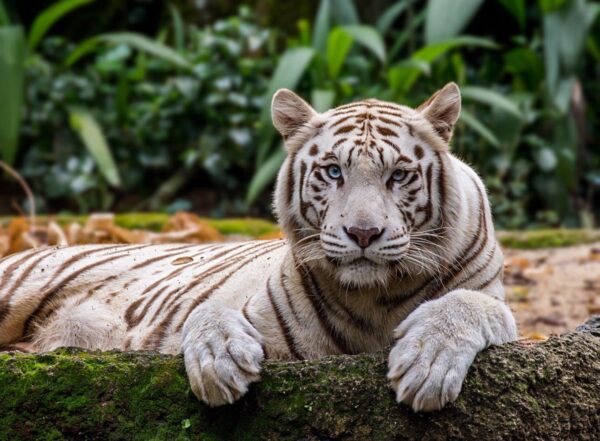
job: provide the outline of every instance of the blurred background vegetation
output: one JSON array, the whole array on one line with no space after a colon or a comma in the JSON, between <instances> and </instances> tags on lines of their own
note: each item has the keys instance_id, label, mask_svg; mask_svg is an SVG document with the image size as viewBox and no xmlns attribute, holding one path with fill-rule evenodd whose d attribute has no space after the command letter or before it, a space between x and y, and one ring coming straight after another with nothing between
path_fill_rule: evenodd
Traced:
<instances>
[{"instance_id":1,"label":"blurred background vegetation","mask_svg":"<svg viewBox=\"0 0 600 441\"><path fill-rule=\"evenodd\" d=\"M600 212L600 149L597 144L600 103L600 3L586 0L396 0L246 1L220 0L60 0L0 0L0 156L31 184L39 211L48 213L145 210L162 211L193 210L205 215L270 215L270 194L275 173L284 155L269 119L270 95L280 86L295 89L319 110L369 96L415 106L448 81L458 82L464 95L463 110L452 146L455 153L474 166L487 182L498 226L509 229L555 226L595 226ZM26 211L29 206L19 186L9 175L0 176L0 214L15 213L15 205Z\"/></svg>"}]
</instances>

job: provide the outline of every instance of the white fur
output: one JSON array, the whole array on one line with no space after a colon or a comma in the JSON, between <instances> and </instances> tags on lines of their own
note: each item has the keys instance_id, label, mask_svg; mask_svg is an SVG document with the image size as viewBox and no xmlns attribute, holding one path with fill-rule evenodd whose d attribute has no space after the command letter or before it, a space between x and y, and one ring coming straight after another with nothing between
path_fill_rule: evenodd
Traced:
<instances>
[{"instance_id":1,"label":"white fur","mask_svg":"<svg viewBox=\"0 0 600 441\"><path fill-rule=\"evenodd\" d=\"M183 332L182 350L191 387L197 397L212 406L217 406L234 402L247 392L249 384L259 379L260 366L264 358L262 346L263 338L238 310L231 309L225 305L209 303L198 307L186 322Z\"/></svg>"},{"instance_id":2,"label":"white fur","mask_svg":"<svg viewBox=\"0 0 600 441\"><path fill-rule=\"evenodd\" d=\"M501 280L502 253L495 240L492 219L483 184L473 170L449 153L447 141L460 110L460 95L456 85L448 85L417 110L371 100L353 105L360 113L378 121L377 127L394 131L393 142L410 155L416 143L422 146L421 173L429 169L432 195L425 185L413 191L415 207L431 201L431 219L416 211L414 224L400 214L400 203L410 190L388 182L398 161L391 147L377 155L355 157L353 165L345 165L354 145L385 145L374 126L372 132L349 128L336 154L346 179L343 185L326 184L314 174L323 167L315 161L331 151L341 124L330 128L336 110L318 114L291 91L278 91L273 100L273 121L286 139L287 158L278 177L275 207L279 222L286 233L287 240L214 245L84 246L46 249L8 257L0 262L0 344L44 352L60 346L79 346L91 349L156 350L168 353L183 352L192 391L211 407L231 403L245 394L250 383L258 380L263 359L313 359L332 354L373 352L394 344L389 359L389 378L399 400L417 411L433 411L456 399L475 354L489 346L516 339L516 325L505 301ZM363 250L344 230L351 226L379 227L383 234ZM397 124L384 122L385 108L401 114ZM319 213L324 204L314 194L319 186L319 196L327 195L328 209ZM444 197L434 189L443 180ZM476 258L464 261L465 269L460 262L472 252ZM471 249L464 248L478 238Z\"/></svg>"},{"instance_id":3,"label":"white fur","mask_svg":"<svg viewBox=\"0 0 600 441\"><path fill-rule=\"evenodd\" d=\"M502 302L474 291L464 290L455 290L439 299L422 304L403 322L394 330L394 336L397 340L389 356L389 368L388 377L397 395L397 400L410 406L416 411L429 411L441 409L444 405L455 400L459 393L468 370L477 353L491 345L498 345L517 339L517 334L515 321L508 307Z\"/></svg>"}]
</instances>

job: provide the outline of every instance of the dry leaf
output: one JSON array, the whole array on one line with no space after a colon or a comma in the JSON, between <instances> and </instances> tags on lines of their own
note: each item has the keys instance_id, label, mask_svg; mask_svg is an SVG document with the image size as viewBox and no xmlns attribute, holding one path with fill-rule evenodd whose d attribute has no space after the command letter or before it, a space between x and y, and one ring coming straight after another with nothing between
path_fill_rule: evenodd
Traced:
<instances>
[{"instance_id":1,"label":"dry leaf","mask_svg":"<svg viewBox=\"0 0 600 441\"><path fill-rule=\"evenodd\" d=\"M546 335L537 331L535 331L524 334L519 340L520 343L530 341L535 342L533 343L538 343L542 341L548 340L549 337Z\"/></svg>"}]
</instances>

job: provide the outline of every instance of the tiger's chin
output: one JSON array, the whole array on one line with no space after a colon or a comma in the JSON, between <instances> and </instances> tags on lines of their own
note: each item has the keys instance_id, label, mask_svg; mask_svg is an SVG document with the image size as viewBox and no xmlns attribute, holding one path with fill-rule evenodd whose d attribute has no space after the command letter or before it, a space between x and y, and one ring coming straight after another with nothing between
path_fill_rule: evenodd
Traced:
<instances>
[{"instance_id":1,"label":"tiger's chin","mask_svg":"<svg viewBox=\"0 0 600 441\"><path fill-rule=\"evenodd\" d=\"M365 258L361 258L347 264L337 266L336 271L336 276L342 286L350 289L371 288L388 285L394 273L388 265L379 264Z\"/></svg>"}]
</instances>

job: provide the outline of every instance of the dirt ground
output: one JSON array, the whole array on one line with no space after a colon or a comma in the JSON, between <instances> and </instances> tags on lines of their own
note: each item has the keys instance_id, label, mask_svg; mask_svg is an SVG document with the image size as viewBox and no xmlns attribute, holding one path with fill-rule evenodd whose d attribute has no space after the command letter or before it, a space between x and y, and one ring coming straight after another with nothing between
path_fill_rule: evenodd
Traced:
<instances>
[{"instance_id":1,"label":"dirt ground","mask_svg":"<svg viewBox=\"0 0 600 441\"><path fill-rule=\"evenodd\" d=\"M559 334L573 330L591 315L600 314L600 242L595 244L527 251L523 250L505 249L505 268L504 281L507 298L517 320L521 337L534 339L544 339L552 334Z\"/></svg>"}]
</instances>

